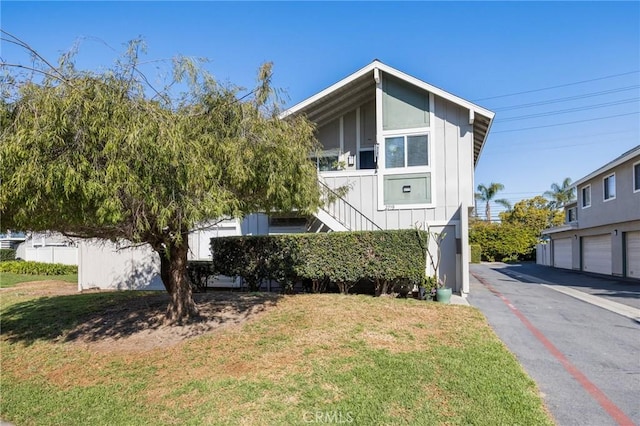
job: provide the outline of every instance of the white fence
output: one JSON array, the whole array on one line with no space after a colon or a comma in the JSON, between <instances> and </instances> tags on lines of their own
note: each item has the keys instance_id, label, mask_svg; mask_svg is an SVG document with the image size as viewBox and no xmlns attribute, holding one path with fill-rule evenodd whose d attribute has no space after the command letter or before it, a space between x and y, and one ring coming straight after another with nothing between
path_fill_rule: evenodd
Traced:
<instances>
[{"instance_id":1,"label":"white fence","mask_svg":"<svg viewBox=\"0 0 640 426\"><path fill-rule=\"evenodd\" d=\"M24 260L48 263L57 263L69 265L78 265L78 247L54 246L46 246L44 247L25 247L24 252Z\"/></svg>"}]
</instances>

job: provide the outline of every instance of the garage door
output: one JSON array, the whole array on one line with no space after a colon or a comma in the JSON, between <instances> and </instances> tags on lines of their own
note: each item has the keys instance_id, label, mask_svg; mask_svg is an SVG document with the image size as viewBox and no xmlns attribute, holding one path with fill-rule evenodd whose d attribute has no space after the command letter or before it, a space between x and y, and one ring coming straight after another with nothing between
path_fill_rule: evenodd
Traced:
<instances>
[{"instance_id":1,"label":"garage door","mask_svg":"<svg viewBox=\"0 0 640 426\"><path fill-rule=\"evenodd\" d=\"M553 266L559 268L572 269L572 245L571 238L553 239Z\"/></svg>"},{"instance_id":2,"label":"garage door","mask_svg":"<svg viewBox=\"0 0 640 426\"><path fill-rule=\"evenodd\" d=\"M611 235L609 234L604 235L584 237L582 245L583 253L583 271L612 275L611 246Z\"/></svg>"},{"instance_id":3,"label":"garage door","mask_svg":"<svg viewBox=\"0 0 640 426\"><path fill-rule=\"evenodd\" d=\"M628 277L636 278L640 278L640 231L636 232L630 232L626 233L626 269Z\"/></svg>"}]
</instances>

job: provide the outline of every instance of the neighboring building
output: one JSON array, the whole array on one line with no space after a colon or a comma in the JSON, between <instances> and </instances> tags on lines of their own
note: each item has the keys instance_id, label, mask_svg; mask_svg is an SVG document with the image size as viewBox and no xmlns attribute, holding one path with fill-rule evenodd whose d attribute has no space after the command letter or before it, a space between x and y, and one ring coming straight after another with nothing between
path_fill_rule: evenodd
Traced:
<instances>
[{"instance_id":1,"label":"neighboring building","mask_svg":"<svg viewBox=\"0 0 640 426\"><path fill-rule=\"evenodd\" d=\"M28 261L34 261L48 263L58 263L70 265L78 265L78 250L76 241L59 233L50 232L29 233L24 240L17 248L16 257Z\"/></svg>"},{"instance_id":2,"label":"neighboring building","mask_svg":"<svg viewBox=\"0 0 640 426\"><path fill-rule=\"evenodd\" d=\"M465 293L469 292L469 274L468 217L474 205L474 170L487 137L494 116L492 112L375 60L368 65L333 85L287 110L281 118L304 113L317 127L317 137L323 149L314 159L319 169L320 185L328 191L346 186L350 188L347 194L327 204L312 217L251 215L244 219L228 221L209 230L196 232L190 236L191 259L210 259L208 242L211 237L226 235L253 235L296 232L314 232L413 228L429 226L432 231L446 233L442 248L441 276L454 291ZM80 288L96 286L105 287L138 288L146 284L127 278L141 269L126 253L119 252L125 263L111 268L103 250L100 261L90 259L95 256L91 250L81 248L79 281ZM147 265L154 256L149 249L139 262ZM115 272L105 274L105 268Z\"/></svg>"},{"instance_id":3,"label":"neighboring building","mask_svg":"<svg viewBox=\"0 0 640 426\"><path fill-rule=\"evenodd\" d=\"M538 256L538 263L555 267L616 276L640 279L640 145L572 184L577 189L577 201L565 206L565 224L542 231L549 239L545 247L540 245L538 250L543 254Z\"/></svg>"},{"instance_id":4,"label":"neighboring building","mask_svg":"<svg viewBox=\"0 0 640 426\"><path fill-rule=\"evenodd\" d=\"M16 232L9 230L6 231L8 232L0 234L0 249L16 249L21 243L25 241L26 236L24 232Z\"/></svg>"}]
</instances>

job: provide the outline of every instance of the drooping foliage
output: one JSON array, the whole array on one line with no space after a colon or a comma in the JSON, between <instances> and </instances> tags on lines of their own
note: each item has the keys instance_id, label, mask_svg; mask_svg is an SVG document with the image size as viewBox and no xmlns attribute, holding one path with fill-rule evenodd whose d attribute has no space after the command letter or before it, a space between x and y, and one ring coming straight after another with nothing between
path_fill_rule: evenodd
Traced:
<instances>
[{"instance_id":1,"label":"drooping foliage","mask_svg":"<svg viewBox=\"0 0 640 426\"><path fill-rule=\"evenodd\" d=\"M316 146L313 125L302 117L278 118L278 104L270 87L271 63L264 64L259 70L256 88L246 95L238 87L220 84L193 60L179 56L173 62L173 80L162 89L154 88L140 69L141 43L133 42L124 57L110 70L99 72L77 70L65 55L56 68L43 61L44 66L32 69L39 78L19 76L12 67L2 67L11 77L3 80L2 92L6 97L0 105L1 134L0 211L4 228L58 231L77 236L128 240L134 243L147 243L160 254L162 279L172 298L166 315L169 322L182 321L197 313L186 276L187 233L202 223L224 217L237 217L256 211L313 211L319 204L316 170L307 157ZM14 38L14 42L37 55L28 45ZM176 94L173 86L184 87L184 92Z\"/></svg>"}]
</instances>

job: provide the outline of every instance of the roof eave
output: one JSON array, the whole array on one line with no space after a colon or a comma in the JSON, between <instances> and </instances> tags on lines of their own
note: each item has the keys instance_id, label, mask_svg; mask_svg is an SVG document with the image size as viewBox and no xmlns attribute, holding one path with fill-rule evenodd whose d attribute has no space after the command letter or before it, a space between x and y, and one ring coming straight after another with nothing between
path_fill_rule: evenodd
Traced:
<instances>
[{"instance_id":1,"label":"roof eave","mask_svg":"<svg viewBox=\"0 0 640 426\"><path fill-rule=\"evenodd\" d=\"M581 185L590 180L591 180L601 174L605 173L614 168L632 159L636 156L640 155L640 144L620 156L591 173L584 177L574 182L571 186L572 188L576 188Z\"/></svg>"}]
</instances>

